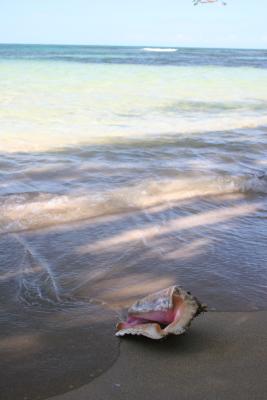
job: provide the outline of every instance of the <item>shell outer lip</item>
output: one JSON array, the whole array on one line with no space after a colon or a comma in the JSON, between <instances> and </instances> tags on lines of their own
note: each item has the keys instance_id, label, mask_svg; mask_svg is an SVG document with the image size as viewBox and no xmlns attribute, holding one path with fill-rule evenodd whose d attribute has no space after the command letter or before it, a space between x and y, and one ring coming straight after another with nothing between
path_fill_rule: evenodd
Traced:
<instances>
[{"instance_id":1,"label":"shell outer lip","mask_svg":"<svg viewBox=\"0 0 267 400\"><path fill-rule=\"evenodd\" d=\"M182 315L174 319L173 321L162 328L160 324L156 321L142 323L127 327L123 327L123 322L118 323L116 327L117 331L115 336L136 335L141 335L153 339L161 339L169 335L179 335L184 333L189 327L193 319L202 313L207 311L207 306L201 303L196 297L192 296L190 292L186 291L181 287L175 285L147 296L134 303L128 310L128 317L139 317L145 313L157 311L164 311L175 308L175 302L181 302Z\"/></svg>"}]
</instances>

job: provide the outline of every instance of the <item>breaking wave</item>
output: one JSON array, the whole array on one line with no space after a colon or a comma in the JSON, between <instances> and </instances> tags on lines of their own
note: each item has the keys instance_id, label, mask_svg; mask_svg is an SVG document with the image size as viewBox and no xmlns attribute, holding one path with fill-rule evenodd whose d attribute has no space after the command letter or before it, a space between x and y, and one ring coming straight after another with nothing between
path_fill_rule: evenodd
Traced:
<instances>
[{"instance_id":1,"label":"breaking wave","mask_svg":"<svg viewBox=\"0 0 267 400\"><path fill-rule=\"evenodd\" d=\"M141 49L144 51L151 52L175 52L178 50L174 48L152 48L149 47Z\"/></svg>"},{"instance_id":2,"label":"breaking wave","mask_svg":"<svg viewBox=\"0 0 267 400\"><path fill-rule=\"evenodd\" d=\"M158 181L140 184L130 188L125 188L96 193L84 193L79 195L69 194L64 195L38 192L5 195L0 197L0 233L17 232L29 229L36 229L58 224L116 214L141 210L160 205L171 207L181 201L210 196L214 196L234 193L249 194L267 194L267 175L247 175L236 177L224 177L204 178L196 177L184 179Z\"/></svg>"}]
</instances>

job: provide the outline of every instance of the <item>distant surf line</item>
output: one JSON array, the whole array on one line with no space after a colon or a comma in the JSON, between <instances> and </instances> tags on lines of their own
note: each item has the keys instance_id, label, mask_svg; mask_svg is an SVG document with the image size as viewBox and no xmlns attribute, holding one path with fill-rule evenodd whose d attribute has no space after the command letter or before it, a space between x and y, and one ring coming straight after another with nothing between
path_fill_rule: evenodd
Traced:
<instances>
[{"instance_id":1,"label":"distant surf line","mask_svg":"<svg viewBox=\"0 0 267 400\"><path fill-rule=\"evenodd\" d=\"M142 49L143 51L152 52L176 52L177 50L178 49L170 48L155 48L147 47Z\"/></svg>"}]
</instances>

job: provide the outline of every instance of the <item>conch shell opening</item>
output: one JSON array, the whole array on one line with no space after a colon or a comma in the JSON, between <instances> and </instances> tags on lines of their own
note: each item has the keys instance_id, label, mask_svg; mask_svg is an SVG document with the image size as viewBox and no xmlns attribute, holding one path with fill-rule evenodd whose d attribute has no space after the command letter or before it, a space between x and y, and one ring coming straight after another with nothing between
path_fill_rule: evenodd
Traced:
<instances>
[{"instance_id":1,"label":"conch shell opening","mask_svg":"<svg viewBox=\"0 0 267 400\"><path fill-rule=\"evenodd\" d=\"M123 336L128 334L135 335L142 335L152 339L160 339L170 334L179 335L185 332L194 318L202 312L206 311L206 306L202 304L189 292L177 286L173 286L147 296L133 304L128 310L128 316L126 321L117 324L117 329L116 336Z\"/></svg>"}]
</instances>

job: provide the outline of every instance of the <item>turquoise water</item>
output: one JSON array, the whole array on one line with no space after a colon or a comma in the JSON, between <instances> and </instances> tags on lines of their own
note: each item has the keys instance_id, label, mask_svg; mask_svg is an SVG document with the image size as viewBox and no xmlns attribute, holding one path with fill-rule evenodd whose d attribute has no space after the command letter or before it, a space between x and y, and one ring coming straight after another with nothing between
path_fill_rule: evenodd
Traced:
<instances>
[{"instance_id":1,"label":"turquoise water","mask_svg":"<svg viewBox=\"0 0 267 400\"><path fill-rule=\"evenodd\" d=\"M20 57L7 59L0 54L1 92L1 103L0 116L2 129L0 135L3 150L12 151L21 151L44 150L76 144L105 142L119 139L150 139L164 135L176 137L220 131L243 128L255 128L267 124L267 118L265 113L267 101L266 87L267 81L267 70L244 65L240 67L204 64L201 55L194 66L192 60L187 66L167 65L162 66L147 64L143 64L120 63L100 63L80 62L76 55L75 62L43 55L44 50L36 51L36 56ZM152 52L154 57L170 59L174 55L180 54L178 49L176 53ZM138 56L148 53L139 48ZM218 60L225 59L224 55L219 53Z\"/></svg>"},{"instance_id":2,"label":"turquoise water","mask_svg":"<svg viewBox=\"0 0 267 400\"><path fill-rule=\"evenodd\" d=\"M103 259L97 263L97 274L101 273L104 281L110 257L116 271L116 256L109 253L115 247L120 254L132 254L132 246L141 240L143 248L138 252L145 257L140 263L146 271L147 257L157 258L151 271L173 275L173 279L197 289L218 308L259 308L265 305L266 283L266 199L267 187L266 168L267 86L266 51L236 50L93 47L87 46L38 46L0 45L0 140L1 144L0 199L0 236L12 235L27 247L26 232L48 229L55 231L62 224L66 229L74 223L81 224L103 218L113 222L97 229L87 244L77 243L77 254L89 253L97 255L101 250ZM33 255L40 246L44 265L48 266L54 298L60 299L61 293L67 285L71 293L90 291L90 279L83 289L82 280L86 270L82 263L71 283L66 284L70 266L59 273L58 261L44 254L51 245L44 238L41 243L33 245ZM45 296L35 288L42 283L30 282L24 277L23 283L36 292L30 298ZM60 235L57 239L57 246L62 256L68 252ZM197 260L203 256L200 276ZM203 279L210 283L203 285L197 283ZM228 294L227 301L223 295L225 290Z\"/></svg>"},{"instance_id":3,"label":"turquoise water","mask_svg":"<svg viewBox=\"0 0 267 400\"><path fill-rule=\"evenodd\" d=\"M27 60L42 60L61 61L81 63L145 65L158 65L193 66L208 65L230 67L240 67L247 66L259 68L266 68L267 64L267 50L226 49L183 48L176 48L146 47L134 46L130 47L124 46L86 46L82 45L78 46L65 45L6 45L2 44L0 48L1 59L14 60L22 59Z\"/></svg>"}]
</instances>

